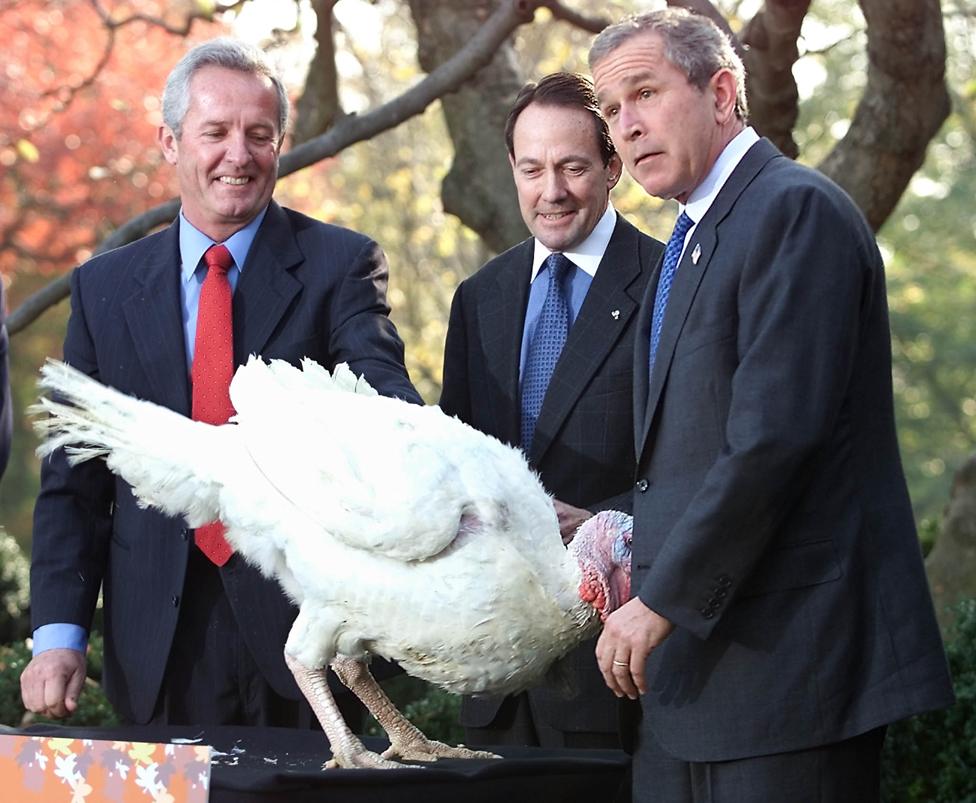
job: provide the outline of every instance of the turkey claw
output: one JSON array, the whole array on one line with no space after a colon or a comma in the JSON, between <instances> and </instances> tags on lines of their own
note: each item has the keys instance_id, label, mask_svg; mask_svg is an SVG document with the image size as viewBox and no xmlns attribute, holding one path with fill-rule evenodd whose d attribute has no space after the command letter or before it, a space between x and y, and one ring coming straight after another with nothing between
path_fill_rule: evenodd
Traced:
<instances>
[{"instance_id":1,"label":"turkey claw","mask_svg":"<svg viewBox=\"0 0 976 803\"><path fill-rule=\"evenodd\" d=\"M386 758L385 752L382 756L372 751L364 750L351 753L341 758L335 756L323 765L323 769L345 768L350 769L420 769Z\"/></svg>"},{"instance_id":2,"label":"turkey claw","mask_svg":"<svg viewBox=\"0 0 976 803\"><path fill-rule=\"evenodd\" d=\"M473 750L461 745L454 747L435 740L428 740L424 742L411 742L398 745L393 745L381 754L383 758L394 759L398 758L409 761L432 762L442 758L459 759L493 759L502 758L499 755L485 751Z\"/></svg>"}]
</instances>

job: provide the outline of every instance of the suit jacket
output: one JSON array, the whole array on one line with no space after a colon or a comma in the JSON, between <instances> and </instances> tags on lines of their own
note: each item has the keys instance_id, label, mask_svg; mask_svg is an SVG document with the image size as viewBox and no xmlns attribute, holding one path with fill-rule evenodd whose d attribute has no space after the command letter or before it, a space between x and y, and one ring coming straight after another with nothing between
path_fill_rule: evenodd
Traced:
<instances>
[{"instance_id":1,"label":"suit jacket","mask_svg":"<svg viewBox=\"0 0 976 803\"><path fill-rule=\"evenodd\" d=\"M634 318L648 277L664 247L618 216L614 232L560 357L543 402L529 459L548 491L564 502L593 510L615 508L630 511L634 466L631 374ZM531 238L495 258L459 286L453 301L445 351L442 409L482 431L515 446L520 446L519 362L534 243ZM573 651L564 663L579 690L573 700L551 687L533 691L533 703L551 725L559 730L616 732L617 724L616 704L596 666L592 641ZM461 717L465 725L485 726L495 717L503 698L466 698Z\"/></svg>"},{"instance_id":2,"label":"suit jacket","mask_svg":"<svg viewBox=\"0 0 976 803\"><path fill-rule=\"evenodd\" d=\"M634 502L633 587L646 605L675 623L677 628L648 659L643 724L670 754L686 761L716 761L801 749L849 738L896 719L951 702L951 686L926 581L896 440L892 395L890 340L883 266L872 232L851 200L827 178L784 157L765 139L748 150L689 239L672 287L653 375L648 382L648 338L653 282L641 308L635 352L636 445L639 477Z\"/></svg>"},{"instance_id":3,"label":"suit jacket","mask_svg":"<svg viewBox=\"0 0 976 803\"><path fill-rule=\"evenodd\" d=\"M89 627L100 587L104 592L105 689L122 716L140 723L151 717L174 636L192 535L182 521L138 507L127 483L114 477L100 460L70 468L60 452L42 465L42 488L35 509L31 579L33 628L58 621ZM296 363L305 355L328 367L344 360L383 393L419 401L403 366L403 347L389 318L385 297L388 265L378 245L360 234L316 221L272 203L251 247L233 298L234 359L239 366L252 353ZM191 398L180 315L178 221L162 232L93 259L72 273L71 312L64 347L64 360L106 384L189 416ZM276 582L265 578L235 554L220 573L242 633L264 676L279 694L297 699L300 694L283 659L283 647L297 609L286 600Z\"/></svg>"}]
</instances>

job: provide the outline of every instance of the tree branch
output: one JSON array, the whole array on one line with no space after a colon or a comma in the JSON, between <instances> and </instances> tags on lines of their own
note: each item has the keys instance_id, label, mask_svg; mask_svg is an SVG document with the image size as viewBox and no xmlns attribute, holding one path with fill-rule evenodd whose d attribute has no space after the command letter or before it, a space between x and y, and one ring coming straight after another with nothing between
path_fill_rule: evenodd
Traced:
<instances>
[{"instance_id":1,"label":"tree branch","mask_svg":"<svg viewBox=\"0 0 976 803\"><path fill-rule=\"evenodd\" d=\"M457 88L491 60L496 50L517 27L531 20L538 3L525 0L511 0L500 6L461 50L430 73L416 85L393 100L364 115L346 115L328 132L298 146L280 158L279 176L283 177L336 154L345 148L381 133L424 111L431 103ZM179 208L179 199L172 199L127 221L104 240L95 250L97 254L133 241L174 218ZM66 274L27 298L7 319L8 334L16 334L69 293L69 280Z\"/></svg>"},{"instance_id":2,"label":"tree branch","mask_svg":"<svg viewBox=\"0 0 976 803\"><path fill-rule=\"evenodd\" d=\"M591 17L566 7L560 0L549 0L538 5L548 8L554 18L564 21L576 27L594 34L598 34L613 21L605 17Z\"/></svg>"},{"instance_id":3,"label":"tree branch","mask_svg":"<svg viewBox=\"0 0 976 803\"><path fill-rule=\"evenodd\" d=\"M946 47L939 0L858 0L867 20L868 52L867 84L846 134L818 168L846 189L865 214L873 229L878 229L891 213L912 177L924 160L927 146L949 114L950 104L945 78Z\"/></svg>"}]
</instances>

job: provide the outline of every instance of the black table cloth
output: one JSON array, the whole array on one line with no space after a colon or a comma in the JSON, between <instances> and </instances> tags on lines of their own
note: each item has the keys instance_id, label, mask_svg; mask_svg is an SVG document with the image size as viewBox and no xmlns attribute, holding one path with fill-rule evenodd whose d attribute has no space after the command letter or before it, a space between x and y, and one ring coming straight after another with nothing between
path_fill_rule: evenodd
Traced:
<instances>
[{"instance_id":1,"label":"black table cloth","mask_svg":"<svg viewBox=\"0 0 976 803\"><path fill-rule=\"evenodd\" d=\"M139 727L87 728L66 726L36 725L21 730L3 729L6 734L86 739L163 742L192 740L213 747L210 792L210 803L248 803L326 801L341 803L437 803L444 801L507 803L547 801L601 803L627 798L617 794L627 782L629 759L621 750L551 750L511 747L494 748L504 758L497 760L442 760L419 769L381 770L320 769L330 755L327 740L321 732L271 728L219 727ZM366 746L379 752L388 745L383 740L366 738Z\"/></svg>"}]
</instances>

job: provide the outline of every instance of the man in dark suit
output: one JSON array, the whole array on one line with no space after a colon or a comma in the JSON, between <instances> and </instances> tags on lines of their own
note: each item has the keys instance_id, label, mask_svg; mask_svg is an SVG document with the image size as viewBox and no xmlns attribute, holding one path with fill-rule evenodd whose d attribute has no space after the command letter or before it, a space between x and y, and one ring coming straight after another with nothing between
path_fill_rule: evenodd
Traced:
<instances>
[{"instance_id":1,"label":"man in dark suit","mask_svg":"<svg viewBox=\"0 0 976 803\"><path fill-rule=\"evenodd\" d=\"M201 355L225 349L226 377L252 353L296 363L305 355L330 368L343 360L382 392L419 402L403 366L403 347L388 316L386 300L387 263L378 245L360 234L315 221L271 201L288 110L283 84L259 51L225 38L194 47L171 72L164 95L160 147L179 175L182 208L178 220L165 230L90 261L72 274L72 310L64 346L64 360L112 387L198 418L196 391L213 377L198 373ZM139 723L293 725L309 722L309 712L282 657L286 636L297 611L278 587L237 555L206 557L200 529L190 532L181 521L139 508L128 486L97 460L71 467L60 452L44 463L35 516L31 585L35 656L21 677L25 706L39 713L62 717L74 710L85 673L85 644L100 588L104 595L104 687L122 719ZM207 286L211 277L226 288L224 318ZM210 263L210 252L229 251L229 264Z\"/></svg>"},{"instance_id":2,"label":"man in dark suit","mask_svg":"<svg viewBox=\"0 0 976 803\"><path fill-rule=\"evenodd\" d=\"M480 430L522 448L552 494L564 539L569 542L579 523L599 509L629 509L634 466L631 375L634 315L650 270L661 252L661 244L640 233L609 206L609 194L622 171L588 81L578 75L554 74L522 89L507 119L506 138L523 218L534 236L492 260L457 288L447 336L441 408ZM461 718L470 744L541 744L545 746L609 747L618 745L617 704L600 677L590 643L573 652L564 663L576 691L572 697L550 685L510 698L465 698ZM547 293L550 254L561 253L572 263L562 285L568 300L568 334L537 411L525 412L523 385L534 337L538 339ZM528 415L535 429L529 443L525 435Z\"/></svg>"},{"instance_id":3,"label":"man in dark suit","mask_svg":"<svg viewBox=\"0 0 976 803\"><path fill-rule=\"evenodd\" d=\"M878 801L879 759L886 723L952 702L952 690L925 577L897 447L892 400L890 345L883 267L872 233L852 201L823 175L790 161L747 126L742 65L724 34L704 18L673 9L632 18L605 30L592 45L590 62L601 109L627 169L649 194L677 200L682 214L640 311L635 352L635 431L639 470L634 506L632 599L608 618L597 648L598 663L614 693L641 701L643 714L634 766L634 799L661 801Z\"/></svg>"}]
</instances>

